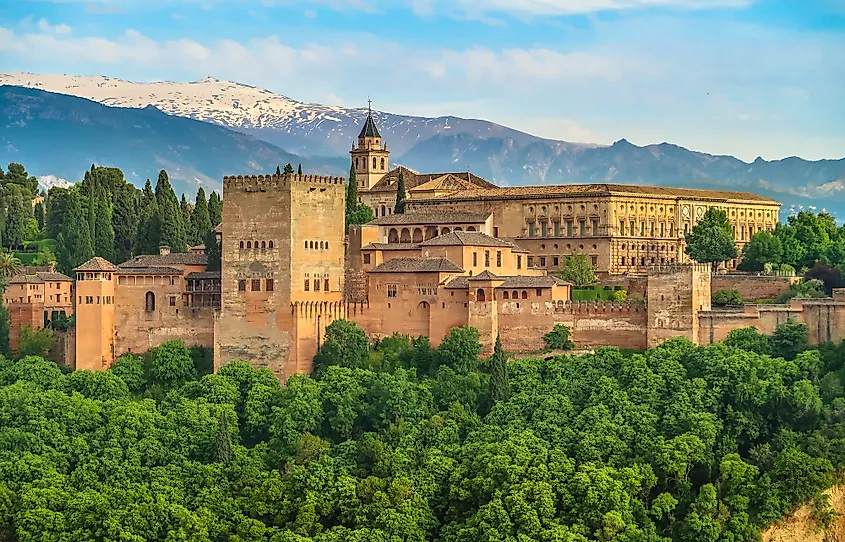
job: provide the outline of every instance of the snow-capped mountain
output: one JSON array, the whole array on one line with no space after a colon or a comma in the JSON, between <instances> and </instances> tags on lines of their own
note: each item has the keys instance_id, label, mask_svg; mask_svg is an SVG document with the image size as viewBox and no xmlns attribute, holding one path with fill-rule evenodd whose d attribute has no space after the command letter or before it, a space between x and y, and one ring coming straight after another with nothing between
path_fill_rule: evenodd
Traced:
<instances>
[{"instance_id":1,"label":"snow-capped mountain","mask_svg":"<svg viewBox=\"0 0 845 542\"><path fill-rule=\"evenodd\" d=\"M0 84L27 87L86 98L109 106L141 108L151 105L166 113L213 123L250 134L301 156L328 155L346 155L367 114L367 108L350 108L301 102L266 90L235 82L223 81L209 77L193 82L161 82L141 83L101 76L47 75L20 73L0 73ZM491 122L453 117L427 118L373 111L377 122L394 155L405 153L415 145L436 135L467 133L480 138L499 137L511 139L520 145L542 139ZM556 142L558 147L571 147L570 143Z\"/></svg>"}]
</instances>

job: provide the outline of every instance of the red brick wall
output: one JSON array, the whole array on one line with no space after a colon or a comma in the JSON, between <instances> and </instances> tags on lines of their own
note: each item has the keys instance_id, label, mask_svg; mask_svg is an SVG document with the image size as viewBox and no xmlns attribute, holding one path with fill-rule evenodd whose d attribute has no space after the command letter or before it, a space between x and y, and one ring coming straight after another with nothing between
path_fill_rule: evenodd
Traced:
<instances>
[{"instance_id":1,"label":"red brick wall","mask_svg":"<svg viewBox=\"0 0 845 542\"><path fill-rule=\"evenodd\" d=\"M712 293L721 290L737 290L742 296L746 300L773 299L788 288L792 282L800 281L800 278L759 276L749 275L718 275L712 277L711 289Z\"/></svg>"}]
</instances>

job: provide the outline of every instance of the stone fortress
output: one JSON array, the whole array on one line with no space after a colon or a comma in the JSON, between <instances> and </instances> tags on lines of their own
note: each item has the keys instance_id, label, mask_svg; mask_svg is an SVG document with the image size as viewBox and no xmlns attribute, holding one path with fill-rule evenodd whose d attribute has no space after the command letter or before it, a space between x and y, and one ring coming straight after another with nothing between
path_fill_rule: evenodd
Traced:
<instances>
[{"instance_id":1,"label":"stone fortress","mask_svg":"<svg viewBox=\"0 0 845 542\"><path fill-rule=\"evenodd\" d=\"M76 327L60 334L61 359L77 369L104 369L123 353L142 353L171 339L213 349L216 369L234 358L272 369L279 378L310 370L327 325L338 319L352 320L374 339L396 333L428 336L436 346L453 326L470 325L479 330L484 351L489 352L498 335L509 352L531 352L544 348L542 336L559 323L567 325L579 347L614 346L644 350L676 336L704 344L723 339L731 329L754 325L767 334L789 317L808 323L813 343L845 338L845 292L835 292L832 299L794 300L788 305L746 305L743 311L711 311L711 291L741 283L752 289L773 287L762 277L711 275L711 266L687 261L683 237L710 207L724 209L733 224L736 242L741 246L757 231L775 229L781 204L751 193L606 184L499 187L469 172L421 174L403 167L390 168L388 148L370 114L350 152L358 182L359 200L375 210L374 222L345 229L345 179L307 175L232 176L223 178L223 220L216 230L222 246L222 272L207 272L207 258L199 246L180 254L163 247L158 255L139 256L117 265L95 257L75 270L73 278L45 269L30 269L11 280L3 299L11 314L13 347L22 326L45 327L60 316L76 315ZM572 286L553 275L571 254L586 254L604 283L624 287L632 296L625 302L572 302ZM408 193L405 214L393 214L400 171ZM728 261L722 267L731 270L738 262Z\"/></svg>"}]
</instances>

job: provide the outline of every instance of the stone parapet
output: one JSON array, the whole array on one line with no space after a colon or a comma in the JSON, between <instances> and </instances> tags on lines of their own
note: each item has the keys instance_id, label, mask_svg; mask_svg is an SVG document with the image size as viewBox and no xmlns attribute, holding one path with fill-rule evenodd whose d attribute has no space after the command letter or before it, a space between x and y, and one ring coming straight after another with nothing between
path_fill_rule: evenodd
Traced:
<instances>
[{"instance_id":1,"label":"stone parapet","mask_svg":"<svg viewBox=\"0 0 845 542\"><path fill-rule=\"evenodd\" d=\"M292 174L286 175L273 175L224 176L223 181L224 191L241 190L248 192L263 191L271 190L280 188L291 183L301 183L319 185L345 185L345 179L341 177L337 177L314 175L296 175Z\"/></svg>"}]
</instances>

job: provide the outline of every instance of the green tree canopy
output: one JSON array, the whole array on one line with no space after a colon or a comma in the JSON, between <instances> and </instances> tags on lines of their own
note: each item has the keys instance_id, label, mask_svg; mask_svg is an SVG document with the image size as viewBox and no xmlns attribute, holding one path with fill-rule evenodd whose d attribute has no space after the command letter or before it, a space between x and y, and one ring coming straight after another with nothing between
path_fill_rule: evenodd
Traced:
<instances>
[{"instance_id":1,"label":"green tree canopy","mask_svg":"<svg viewBox=\"0 0 845 542\"><path fill-rule=\"evenodd\" d=\"M781 264L783 257L783 251L781 239L770 231L761 231L754 234L749 242L743 247L742 254L742 260L738 267L739 269L749 271L762 271L766 264Z\"/></svg>"},{"instance_id":2,"label":"green tree canopy","mask_svg":"<svg viewBox=\"0 0 845 542\"><path fill-rule=\"evenodd\" d=\"M170 247L172 252L185 252L187 248L187 237L184 219L179 200L172 188L166 171L161 169L155 189L156 199L158 206L160 229L160 245Z\"/></svg>"},{"instance_id":3,"label":"green tree canopy","mask_svg":"<svg viewBox=\"0 0 845 542\"><path fill-rule=\"evenodd\" d=\"M200 187L197 192L195 205L190 217L190 229L191 233L189 241L192 246L203 243L208 233L214 227L211 223L208 206L204 189Z\"/></svg>"},{"instance_id":4,"label":"green tree canopy","mask_svg":"<svg viewBox=\"0 0 845 542\"><path fill-rule=\"evenodd\" d=\"M736 245L734 241L732 227L726 212L715 207L707 210L701 219L685 237L686 246L685 251L694 261L705 263L711 263L715 272L718 267L719 263L736 258L738 254Z\"/></svg>"},{"instance_id":5,"label":"green tree canopy","mask_svg":"<svg viewBox=\"0 0 845 542\"><path fill-rule=\"evenodd\" d=\"M790 360L795 359L798 354L807 348L808 342L808 329L805 324L789 320L777 326L770 339L773 355Z\"/></svg>"},{"instance_id":6,"label":"green tree canopy","mask_svg":"<svg viewBox=\"0 0 845 542\"><path fill-rule=\"evenodd\" d=\"M56 245L56 252L57 266L60 271L66 274L72 275L74 269L94 256L89 227L81 203L81 197L77 191L71 191L68 198L63 229L59 234Z\"/></svg>"},{"instance_id":7,"label":"green tree canopy","mask_svg":"<svg viewBox=\"0 0 845 542\"><path fill-rule=\"evenodd\" d=\"M24 202L23 196L19 193L13 193L8 200L8 205L3 236L4 245L11 248L18 247L23 244L27 221L32 215L31 208L27 208L29 204Z\"/></svg>"},{"instance_id":8,"label":"green tree canopy","mask_svg":"<svg viewBox=\"0 0 845 542\"><path fill-rule=\"evenodd\" d=\"M220 224L222 221L222 202L217 192L213 191L209 197L208 204L209 217L213 228Z\"/></svg>"},{"instance_id":9,"label":"green tree canopy","mask_svg":"<svg viewBox=\"0 0 845 542\"><path fill-rule=\"evenodd\" d=\"M404 180L403 171L400 167L398 175L397 188L396 201L394 209L394 214L404 214L405 210L406 200L406 192Z\"/></svg>"},{"instance_id":10,"label":"green tree canopy","mask_svg":"<svg viewBox=\"0 0 845 542\"><path fill-rule=\"evenodd\" d=\"M564 257L561 268L555 273L559 278L577 286L581 286L593 284L597 282L597 278L595 272L595 268L585 254L575 254L573 255Z\"/></svg>"},{"instance_id":11,"label":"green tree canopy","mask_svg":"<svg viewBox=\"0 0 845 542\"><path fill-rule=\"evenodd\" d=\"M493 355L490 361L490 372L489 391L491 400L494 402L506 401L510 396L510 389L507 362L507 357L503 349L500 338L497 334Z\"/></svg>"}]
</instances>

